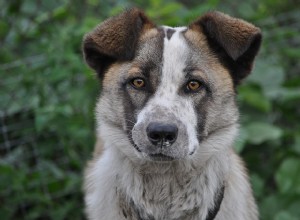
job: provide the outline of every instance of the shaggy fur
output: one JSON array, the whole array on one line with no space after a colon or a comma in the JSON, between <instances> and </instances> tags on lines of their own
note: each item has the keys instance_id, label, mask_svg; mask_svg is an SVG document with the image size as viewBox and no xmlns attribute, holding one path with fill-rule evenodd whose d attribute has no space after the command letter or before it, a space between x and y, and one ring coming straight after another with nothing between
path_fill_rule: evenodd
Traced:
<instances>
[{"instance_id":1,"label":"shaggy fur","mask_svg":"<svg viewBox=\"0 0 300 220\"><path fill-rule=\"evenodd\" d=\"M155 25L139 9L131 9L115 17L106 20L84 38L83 49L86 62L97 72L102 84L102 92L96 107L97 131L98 137L93 160L89 163L85 173L85 202L88 219L93 220L226 220L258 220L257 209L244 165L238 155L231 149L238 131L238 110L235 103L236 87L250 72L261 41L261 34L258 28L244 21L216 12L207 13L188 26L175 28ZM163 133L149 134L154 124L156 129L164 129L164 136L158 136ZM190 88L190 84L196 83L200 86L194 90ZM141 87L135 85L135 80L139 80Z\"/></svg>"}]
</instances>

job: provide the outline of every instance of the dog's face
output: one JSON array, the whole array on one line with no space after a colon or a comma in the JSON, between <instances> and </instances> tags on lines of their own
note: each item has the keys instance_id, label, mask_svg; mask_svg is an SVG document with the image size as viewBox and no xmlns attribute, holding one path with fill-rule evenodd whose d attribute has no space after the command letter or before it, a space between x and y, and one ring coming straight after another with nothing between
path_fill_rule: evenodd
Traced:
<instances>
[{"instance_id":1,"label":"dog's face","mask_svg":"<svg viewBox=\"0 0 300 220\"><path fill-rule=\"evenodd\" d=\"M240 81L250 73L255 55L258 51L261 39L260 30L253 25L217 12L206 14L187 27L174 28L163 26L155 26L140 10L133 9L106 21L85 37L83 47L86 60L89 65L96 70L102 82L102 93L97 107L99 124L104 141L108 139L128 155L135 155L143 160L164 161L169 161L177 159L188 159L201 149L202 143L210 138L214 133L230 129L238 121L238 113L235 103L235 88Z\"/></svg>"}]
</instances>

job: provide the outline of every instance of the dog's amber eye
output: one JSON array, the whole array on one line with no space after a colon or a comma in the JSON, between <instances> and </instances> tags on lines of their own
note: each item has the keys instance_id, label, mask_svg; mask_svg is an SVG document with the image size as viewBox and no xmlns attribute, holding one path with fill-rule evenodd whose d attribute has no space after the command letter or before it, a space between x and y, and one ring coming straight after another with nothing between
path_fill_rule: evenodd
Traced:
<instances>
[{"instance_id":1,"label":"dog's amber eye","mask_svg":"<svg viewBox=\"0 0 300 220\"><path fill-rule=\"evenodd\" d=\"M200 87L201 86L200 82L199 82L195 80L192 80L187 83L187 87L188 91L197 91Z\"/></svg>"},{"instance_id":2,"label":"dog's amber eye","mask_svg":"<svg viewBox=\"0 0 300 220\"><path fill-rule=\"evenodd\" d=\"M145 85L145 81L143 79L139 78L136 78L132 80L131 83L135 88L139 89L144 87Z\"/></svg>"}]
</instances>

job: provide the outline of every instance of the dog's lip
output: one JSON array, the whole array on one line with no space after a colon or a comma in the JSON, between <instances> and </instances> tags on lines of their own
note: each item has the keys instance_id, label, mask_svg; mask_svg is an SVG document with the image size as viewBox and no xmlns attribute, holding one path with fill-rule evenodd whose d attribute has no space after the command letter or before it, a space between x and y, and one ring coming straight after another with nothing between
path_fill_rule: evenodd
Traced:
<instances>
[{"instance_id":1,"label":"dog's lip","mask_svg":"<svg viewBox=\"0 0 300 220\"><path fill-rule=\"evenodd\" d=\"M161 153L154 153L156 154L151 154L147 155L153 160L158 161L170 161L175 160L175 158L171 156L166 155Z\"/></svg>"},{"instance_id":2,"label":"dog's lip","mask_svg":"<svg viewBox=\"0 0 300 220\"><path fill-rule=\"evenodd\" d=\"M133 145L133 147L139 152L141 152L140 148L138 146L138 144L137 146L134 142Z\"/></svg>"}]
</instances>

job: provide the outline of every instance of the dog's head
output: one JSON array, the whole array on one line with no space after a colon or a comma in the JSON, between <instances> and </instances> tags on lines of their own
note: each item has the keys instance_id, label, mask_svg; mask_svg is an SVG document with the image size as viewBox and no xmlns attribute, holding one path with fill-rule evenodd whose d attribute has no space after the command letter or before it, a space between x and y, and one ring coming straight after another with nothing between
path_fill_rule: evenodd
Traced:
<instances>
[{"instance_id":1,"label":"dog's head","mask_svg":"<svg viewBox=\"0 0 300 220\"><path fill-rule=\"evenodd\" d=\"M203 148L216 147L202 144L218 135L232 141L238 118L238 112L235 103L235 88L251 71L254 59L259 49L261 41L261 33L258 28L242 20L234 18L218 12L211 12L204 15L188 26L174 28L163 26L156 26L139 9L131 9L115 17L106 20L84 38L83 49L86 62L96 71L102 83L102 93L97 108L100 131L104 141L108 140L126 154L135 154L138 158L163 161L191 158L195 152L206 152L210 150ZM221 146L226 145L221 138L214 143Z\"/></svg>"}]
</instances>

